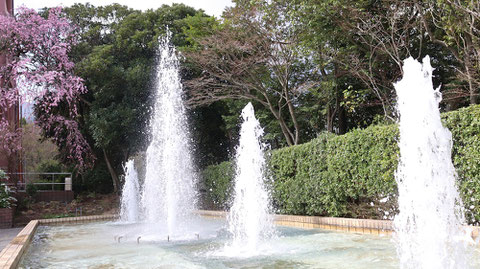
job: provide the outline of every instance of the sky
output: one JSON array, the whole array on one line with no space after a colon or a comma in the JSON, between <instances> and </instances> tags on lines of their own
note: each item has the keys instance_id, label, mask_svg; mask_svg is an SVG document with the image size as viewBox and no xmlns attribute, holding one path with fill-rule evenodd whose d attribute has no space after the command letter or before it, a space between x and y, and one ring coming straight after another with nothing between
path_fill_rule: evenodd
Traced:
<instances>
[{"instance_id":1,"label":"sky","mask_svg":"<svg viewBox=\"0 0 480 269\"><path fill-rule=\"evenodd\" d=\"M86 3L88 2L96 6L101 6L116 3L128 6L132 8L142 10L159 8L163 4L181 3L198 9L202 9L209 15L213 15L219 18L225 8L225 7L233 5L231 0L133 0L135 1L129 0L82 0L14 0L15 9L24 4L27 7L37 9L45 7L66 6L70 6L75 3Z\"/></svg>"}]
</instances>

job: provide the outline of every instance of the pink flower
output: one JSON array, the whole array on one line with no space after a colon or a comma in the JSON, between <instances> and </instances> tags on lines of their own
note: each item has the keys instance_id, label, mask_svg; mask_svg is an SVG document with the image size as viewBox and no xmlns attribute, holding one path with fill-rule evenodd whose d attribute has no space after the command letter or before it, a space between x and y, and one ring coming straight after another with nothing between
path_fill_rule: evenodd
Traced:
<instances>
[{"instance_id":1,"label":"pink flower","mask_svg":"<svg viewBox=\"0 0 480 269\"><path fill-rule=\"evenodd\" d=\"M93 162L93 156L89 145L81 133L77 122L78 114L78 97L87 91L82 79L73 74L74 63L68 58L68 53L76 41L74 33L76 29L66 18L61 16L62 11L60 7L50 9L46 19L40 16L35 10L21 7L15 17L9 16L0 16L0 54L8 55L7 65L0 67L0 111L4 111L21 100L36 100L36 107L44 112L37 122L46 132L53 133L54 141L64 146L70 160L76 163L79 169ZM5 116L0 113L0 148L12 153L20 150L20 129L14 129L9 125ZM67 110L66 115L59 115L57 107L62 103L62 111Z\"/></svg>"}]
</instances>

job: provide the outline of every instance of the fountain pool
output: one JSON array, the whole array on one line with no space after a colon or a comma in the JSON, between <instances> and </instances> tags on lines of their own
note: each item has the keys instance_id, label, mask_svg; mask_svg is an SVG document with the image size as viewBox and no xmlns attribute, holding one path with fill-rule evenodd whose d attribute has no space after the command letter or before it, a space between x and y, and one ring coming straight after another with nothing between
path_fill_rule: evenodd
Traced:
<instances>
[{"instance_id":1,"label":"fountain pool","mask_svg":"<svg viewBox=\"0 0 480 269\"><path fill-rule=\"evenodd\" d=\"M189 235L182 239L171 238L170 242L164 240L141 238L137 244L137 235L145 228L140 224L121 224L113 222L94 223L82 225L44 226L39 227L31 244L18 268L337 268L398 268L399 264L392 239L388 236L366 235L333 232L320 229L307 229L276 226L277 237L266 240L258 246L258 253L250 256L236 256L224 251L224 246L230 239L225 232L228 226L224 220L199 218L192 222L192 230L199 234L198 241L195 234ZM476 253L476 261L480 261L480 252ZM473 266L480 266L480 262L476 262ZM119 243L118 236L122 236Z\"/></svg>"},{"instance_id":2,"label":"fountain pool","mask_svg":"<svg viewBox=\"0 0 480 269\"><path fill-rule=\"evenodd\" d=\"M400 163L396 177L399 188L399 215L395 217L396 241L388 236L365 235L333 232L319 229L306 229L276 226L271 225L268 191L264 187L264 147L260 139L263 132L254 115L253 106L249 103L242 112L243 121L236 159L235 198L227 221L200 217L193 214L196 200L195 188L196 178L191 157L188 131L178 70L178 62L168 36L161 42L155 113L152 122L152 141L147 152L147 171L140 200L138 182L131 162L127 169L128 173L122 208L123 221L80 225L48 226L39 227L29 248L20 263L19 268L273 268L406 268L480 268L480 251L466 235L463 228L465 224L459 196L455 184L455 172L451 159L451 135L441 124L438 106L441 94L433 88L431 80L432 69L428 58L421 64L411 59L405 60L405 78L396 84L400 119Z\"/></svg>"}]
</instances>

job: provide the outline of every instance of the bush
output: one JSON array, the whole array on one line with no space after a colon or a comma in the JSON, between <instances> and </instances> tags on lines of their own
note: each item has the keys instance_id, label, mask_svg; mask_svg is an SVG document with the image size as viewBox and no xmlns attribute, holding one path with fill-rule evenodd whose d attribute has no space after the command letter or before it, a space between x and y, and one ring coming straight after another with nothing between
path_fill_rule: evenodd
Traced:
<instances>
[{"instance_id":1,"label":"bush","mask_svg":"<svg viewBox=\"0 0 480 269\"><path fill-rule=\"evenodd\" d=\"M36 170L39 173L59 173L64 171L63 165L57 160L48 159L42 161L37 165ZM54 175L52 178L52 175L39 175L38 179L34 180L34 183L64 183L66 175ZM59 185L43 184L41 185L36 185L37 190L64 190L64 185Z\"/></svg>"},{"instance_id":2,"label":"bush","mask_svg":"<svg viewBox=\"0 0 480 269\"><path fill-rule=\"evenodd\" d=\"M38 191L38 190L37 186L31 183L30 183L26 185L26 193L30 198L34 200L36 195Z\"/></svg>"},{"instance_id":3,"label":"bush","mask_svg":"<svg viewBox=\"0 0 480 269\"><path fill-rule=\"evenodd\" d=\"M206 194L209 204L213 204L215 209L225 209L228 204L230 196L229 194L231 191L232 185L232 181L235 173L234 168L231 162L223 162L217 165L208 166L203 172L204 183L206 190Z\"/></svg>"},{"instance_id":4,"label":"bush","mask_svg":"<svg viewBox=\"0 0 480 269\"><path fill-rule=\"evenodd\" d=\"M396 140L398 133L396 126L392 125L386 126L371 126L363 130L355 130L341 136L336 136L329 134L323 134L309 143L273 151L269 162L275 181L273 196L277 210L281 213L289 214L339 216L358 217L380 217L384 211L394 211L390 204L380 204L379 201L396 194L396 187L394 177L394 173L397 163L398 148Z\"/></svg>"},{"instance_id":5,"label":"bush","mask_svg":"<svg viewBox=\"0 0 480 269\"><path fill-rule=\"evenodd\" d=\"M395 214L397 191L394 176L398 163L398 129L396 125L374 125L362 130L358 129L341 136L322 134L317 138L307 143L272 151L268 163L274 180L272 193L274 206L280 214L319 215L364 218L381 218ZM453 147L452 158L459 177L459 188L464 201L469 223L480 222L480 209L477 205L480 200L480 106L472 106L452 112L442 114L444 125L451 130L453 138ZM223 182L231 182L232 173L228 173L229 166L224 163L207 167L203 174L205 182L209 182L213 199L218 203L228 202L230 193Z\"/></svg>"},{"instance_id":6,"label":"bush","mask_svg":"<svg viewBox=\"0 0 480 269\"><path fill-rule=\"evenodd\" d=\"M16 200L12 195L11 197L11 192L9 188L6 184L2 183L0 185L0 208L10 208L15 205ZM8 178L5 172L1 169L0 170L0 180L6 179Z\"/></svg>"},{"instance_id":7,"label":"bush","mask_svg":"<svg viewBox=\"0 0 480 269\"><path fill-rule=\"evenodd\" d=\"M7 185L3 183L1 184L0 185L0 208L10 208L15 205L15 203L17 200L10 194L11 192Z\"/></svg>"},{"instance_id":8,"label":"bush","mask_svg":"<svg viewBox=\"0 0 480 269\"><path fill-rule=\"evenodd\" d=\"M73 179L73 188L76 193L89 192L97 192L103 194L111 193L113 190L112 180L106 164L104 161L98 160L93 168L86 171Z\"/></svg>"},{"instance_id":9,"label":"bush","mask_svg":"<svg viewBox=\"0 0 480 269\"><path fill-rule=\"evenodd\" d=\"M61 172L63 171L63 167L60 162L56 160L48 159L49 160L45 160L39 163L36 168L36 171L40 173L56 173Z\"/></svg>"},{"instance_id":10,"label":"bush","mask_svg":"<svg viewBox=\"0 0 480 269\"><path fill-rule=\"evenodd\" d=\"M476 105L450 112L442 115L443 121L445 125L452 133L453 142L452 159L458 175L460 193L463 199L466 210L467 222L480 224L480 209L479 205L480 197L480 106Z\"/></svg>"}]
</instances>

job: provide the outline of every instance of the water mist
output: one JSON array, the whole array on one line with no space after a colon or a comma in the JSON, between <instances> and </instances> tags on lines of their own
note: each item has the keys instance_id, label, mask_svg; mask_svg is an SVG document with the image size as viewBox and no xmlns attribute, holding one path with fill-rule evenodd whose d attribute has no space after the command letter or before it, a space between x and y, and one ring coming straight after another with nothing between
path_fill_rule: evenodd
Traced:
<instances>
[{"instance_id":1,"label":"water mist","mask_svg":"<svg viewBox=\"0 0 480 269\"><path fill-rule=\"evenodd\" d=\"M236 150L236 169L233 204L228 215L228 231L232 234L233 238L231 243L225 248L235 252L241 252L246 255L255 254L258 250L259 243L264 239L271 237L274 233L273 221L270 215L270 197L265 185L265 168L264 145L261 141L263 130L260 125L254 114L254 108L250 102L242 111L241 115L243 120L240 131L240 135L239 144Z\"/></svg>"},{"instance_id":2,"label":"water mist","mask_svg":"<svg viewBox=\"0 0 480 269\"><path fill-rule=\"evenodd\" d=\"M135 169L134 164L134 160L129 160L126 164L124 169L125 171L125 182L122 190L121 205L120 216L120 220L124 222L137 222L139 219L140 208L139 207L139 193L140 189L138 179L138 175Z\"/></svg>"},{"instance_id":3,"label":"water mist","mask_svg":"<svg viewBox=\"0 0 480 269\"><path fill-rule=\"evenodd\" d=\"M170 44L171 34L169 31L166 36L160 39L157 59L156 74L156 88L154 112L151 122L151 143L147 150L147 156L146 173L141 202L143 208L145 221L163 230L167 228L166 233L171 236L181 233L185 228L195 206L196 196L195 186L196 180L191 152L191 141L183 98L183 90L179 73L179 62L177 58L175 48Z\"/></svg>"},{"instance_id":4,"label":"water mist","mask_svg":"<svg viewBox=\"0 0 480 269\"><path fill-rule=\"evenodd\" d=\"M428 55L422 64L411 58L404 60L404 75L402 80L395 84L395 88L398 98L398 104L400 139L399 143L400 157L396 178L399 194L399 214L395 217L394 224L396 233L395 237L401 268L431 269L452 268L468 268L468 252L465 244L467 236L462 226L465 222L462 209L462 205L456 185L456 174L451 158L452 136L449 130L442 126L439 109L439 103L441 99L441 93L433 88L432 79L432 69Z\"/></svg>"}]
</instances>

